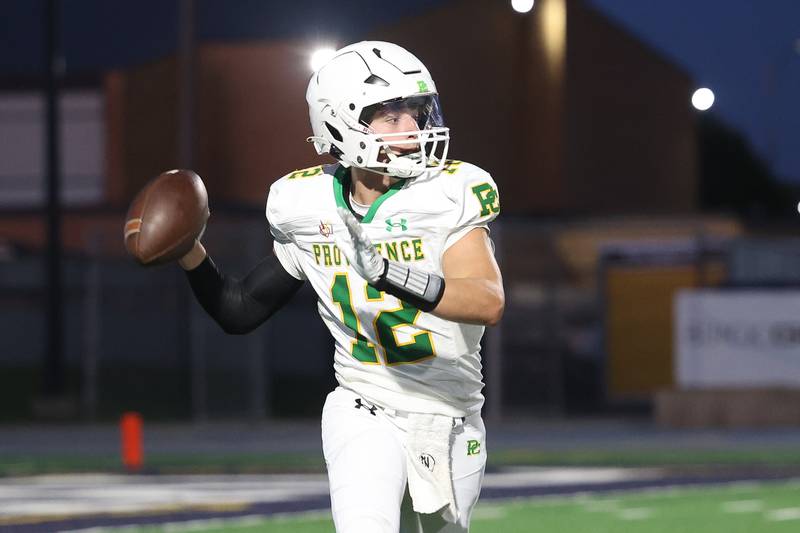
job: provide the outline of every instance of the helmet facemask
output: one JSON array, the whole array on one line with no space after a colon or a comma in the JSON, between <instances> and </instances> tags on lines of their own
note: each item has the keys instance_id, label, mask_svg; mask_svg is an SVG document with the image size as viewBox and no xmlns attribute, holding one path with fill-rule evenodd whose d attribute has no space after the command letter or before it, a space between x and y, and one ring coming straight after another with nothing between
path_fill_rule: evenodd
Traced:
<instances>
[{"instance_id":1,"label":"helmet facemask","mask_svg":"<svg viewBox=\"0 0 800 533\"><path fill-rule=\"evenodd\" d=\"M366 146L366 153L363 161L358 161L358 166L377 173L403 178L416 177L427 171L440 170L444 165L449 145L449 128L445 127L437 94L431 93L385 101L365 107L359 118L359 127L364 128L363 141ZM375 133L370 125L377 115L393 113L409 114L415 119L417 129L409 131L385 133Z\"/></svg>"}]
</instances>

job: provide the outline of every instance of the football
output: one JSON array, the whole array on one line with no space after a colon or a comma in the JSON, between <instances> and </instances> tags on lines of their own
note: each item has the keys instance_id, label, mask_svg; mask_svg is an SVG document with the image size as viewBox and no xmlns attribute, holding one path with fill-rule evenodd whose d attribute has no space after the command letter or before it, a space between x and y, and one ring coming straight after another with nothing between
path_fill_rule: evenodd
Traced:
<instances>
[{"instance_id":1,"label":"football","mask_svg":"<svg viewBox=\"0 0 800 533\"><path fill-rule=\"evenodd\" d=\"M178 169L164 172L148 182L132 201L127 213L124 229L124 241L127 252L142 266L158 265L179 259L191 250L195 240L202 232L210 214L206 189L200 177L194 171Z\"/></svg>"}]
</instances>

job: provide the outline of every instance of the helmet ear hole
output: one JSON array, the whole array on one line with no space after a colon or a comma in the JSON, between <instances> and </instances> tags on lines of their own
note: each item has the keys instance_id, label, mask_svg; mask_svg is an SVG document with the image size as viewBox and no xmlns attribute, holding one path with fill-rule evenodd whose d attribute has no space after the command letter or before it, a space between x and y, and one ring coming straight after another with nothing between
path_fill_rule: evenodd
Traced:
<instances>
[{"instance_id":1,"label":"helmet ear hole","mask_svg":"<svg viewBox=\"0 0 800 533\"><path fill-rule=\"evenodd\" d=\"M328 130L334 139L340 142L343 142L343 138L341 134L337 128L333 127L330 123L326 122L325 121L325 125Z\"/></svg>"},{"instance_id":2,"label":"helmet ear hole","mask_svg":"<svg viewBox=\"0 0 800 533\"><path fill-rule=\"evenodd\" d=\"M333 157L338 160L342 160L343 153L339 148L334 145L331 145L329 152L329 154Z\"/></svg>"}]
</instances>

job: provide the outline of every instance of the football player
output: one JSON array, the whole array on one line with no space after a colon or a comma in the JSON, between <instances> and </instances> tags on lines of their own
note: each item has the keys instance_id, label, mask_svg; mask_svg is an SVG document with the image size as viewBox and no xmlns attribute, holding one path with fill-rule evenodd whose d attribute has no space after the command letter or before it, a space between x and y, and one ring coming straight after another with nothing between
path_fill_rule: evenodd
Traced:
<instances>
[{"instance_id":1,"label":"football player","mask_svg":"<svg viewBox=\"0 0 800 533\"><path fill-rule=\"evenodd\" d=\"M486 326L498 323L504 310L504 293L487 228L500 211L497 187L487 172L467 162L446 159L449 142L434 81L425 66L404 48L385 42L361 42L343 48L312 76L306 92L313 134L309 139L319 154L329 154L338 162L292 172L271 185L265 212L274 241L274 252L241 281L221 274L199 242L180 262L201 305L230 333L246 333L262 323L307 281L318 294L318 312L334 337L334 370L339 386L327 396L322 415L323 449L329 476L333 519L338 532L365 533L409 531L466 532L480 491L487 453L485 431L480 412L484 401L479 342Z\"/></svg>"}]
</instances>

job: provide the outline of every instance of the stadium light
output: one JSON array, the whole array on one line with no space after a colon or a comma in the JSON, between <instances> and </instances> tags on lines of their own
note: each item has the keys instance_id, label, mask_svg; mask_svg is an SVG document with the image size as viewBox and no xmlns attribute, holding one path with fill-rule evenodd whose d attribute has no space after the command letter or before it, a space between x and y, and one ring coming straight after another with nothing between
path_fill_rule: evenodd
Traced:
<instances>
[{"instance_id":1,"label":"stadium light","mask_svg":"<svg viewBox=\"0 0 800 533\"><path fill-rule=\"evenodd\" d=\"M532 10L534 4L534 0L511 0L512 7L516 12L521 13L526 13Z\"/></svg>"},{"instance_id":2,"label":"stadium light","mask_svg":"<svg viewBox=\"0 0 800 533\"><path fill-rule=\"evenodd\" d=\"M336 50L332 48L322 48L314 51L311 55L310 61L310 65L311 69L315 72L331 59L335 53Z\"/></svg>"},{"instance_id":3,"label":"stadium light","mask_svg":"<svg viewBox=\"0 0 800 533\"><path fill-rule=\"evenodd\" d=\"M709 88L700 88L695 91L692 96L692 104L698 111L705 111L712 107L715 99L714 93Z\"/></svg>"}]
</instances>

